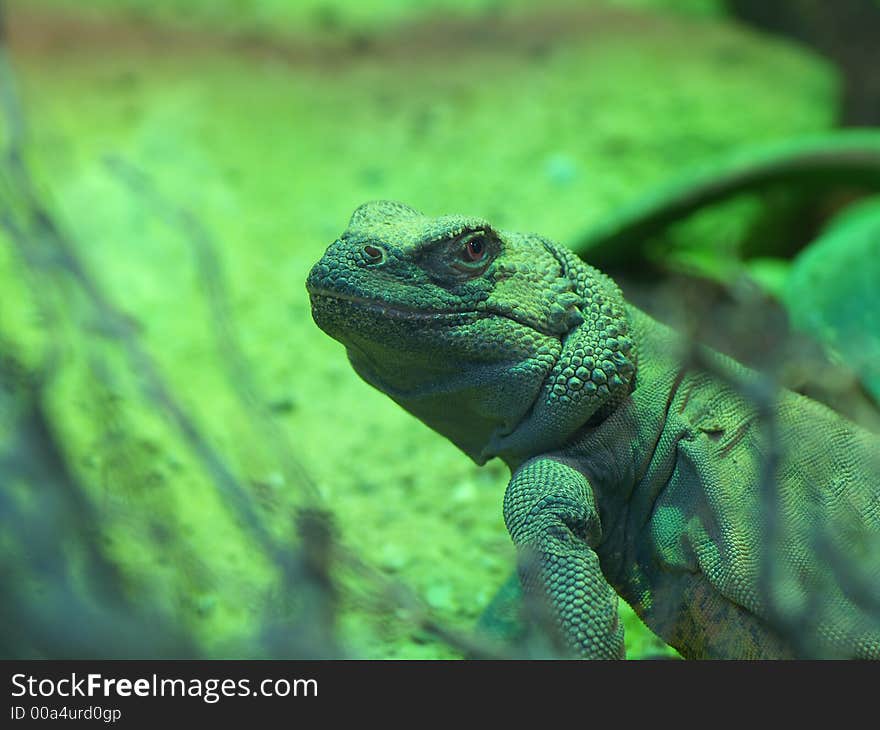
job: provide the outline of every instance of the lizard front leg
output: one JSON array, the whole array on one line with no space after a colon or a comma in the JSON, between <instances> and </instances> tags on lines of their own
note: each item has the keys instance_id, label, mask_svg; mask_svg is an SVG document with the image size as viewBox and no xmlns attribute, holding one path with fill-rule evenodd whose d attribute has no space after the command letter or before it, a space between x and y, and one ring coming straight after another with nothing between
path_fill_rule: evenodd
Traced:
<instances>
[{"instance_id":1,"label":"lizard front leg","mask_svg":"<svg viewBox=\"0 0 880 730\"><path fill-rule=\"evenodd\" d=\"M524 463L514 474L506 490L504 501L504 520L520 557L520 576L526 596L546 601L555 621L560 638L575 654L584 658L609 659L624 658L624 630L618 619L617 596L602 574L597 556L593 549L600 539L601 529L593 492L587 480L579 471L550 458L540 457Z\"/></svg>"}]
</instances>

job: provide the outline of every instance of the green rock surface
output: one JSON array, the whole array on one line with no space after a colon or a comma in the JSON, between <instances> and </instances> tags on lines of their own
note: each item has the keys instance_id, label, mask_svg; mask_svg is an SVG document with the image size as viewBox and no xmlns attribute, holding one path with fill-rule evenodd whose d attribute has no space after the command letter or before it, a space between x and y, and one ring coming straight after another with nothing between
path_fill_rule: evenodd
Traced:
<instances>
[{"instance_id":1,"label":"green rock surface","mask_svg":"<svg viewBox=\"0 0 880 730\"><path fill-rule=\"evenodd\" d=\"M847 211L834 221L822 236L798 255L792 263L783 291L785 304L791 315L793 324L827 346L836 358L844 362L852 372L859 374L866 389L880 402L880 198L872 198Z\"/></svg>"},{"instance_id":2,"label":"green rock surface","mask_svg":"<svg viewBox=\"0 0 880 730\"><path fill-rule=\"evenodd\" d=\"M31 129L29 150L37 179L100 285L136 326L137 336L212 445L234 465L270 534L292 540L292 516L306 489L278 467L278 454L241 416L212 323L216 321L193 248L171 212L183 210L205 226L227 276L229 325L238 335L254 390L337 520L341 540L351 552L423 595L440 622L466 632L513 568L513 550L501 520L501 499L507 475L499 462L479 467L356 377L339 346L313 326L303 283L307 272L361 201L377 198L398 198L429 213L456 212L484 215L503 228L541 232L564 243L673 171L726 149L826 129L833 120L837 79L826 64L788 44L773 42L711 17L716 3L692 2L693 15L664 12L673 2L561 5L494 15L474 11L452 22L429 20L406 3L189 3L95 2L12 2L10 29L12 56ZM134 596L146 596L191 633L209 655L244 654L277 590L278 574L166 421L139 395L141 383L114 360L117 376L96 402L94 376L76 355L76 339L94 336L84 329L72 335L70 354L52 391L51 413L100 517L104 544ZM357 577L347 577L343 593L340 641L355 656L425 658L459 655L386 607L358 600ZM39 318L41 299L64 296L29 287L8 247L0 245L0 287L17 306L0 308L0 331L31 364L50 345ZM342 25L375 30L368 45L325 40L319 27L336 13ZM294 40L236 39L213 31L228 21L235 30L260 30L288 19ZM662 648L631 612L625 613L630 657L655 654ZM112 158L143 175L159 200L127 184L106 163ZM499 3L473 2L454 6L479 11ZM133 22L140 12L159 26ZM437 15L453 3L431 3ZM62 6L74 16L48 12Z\"/></svg>"}]
</instances>

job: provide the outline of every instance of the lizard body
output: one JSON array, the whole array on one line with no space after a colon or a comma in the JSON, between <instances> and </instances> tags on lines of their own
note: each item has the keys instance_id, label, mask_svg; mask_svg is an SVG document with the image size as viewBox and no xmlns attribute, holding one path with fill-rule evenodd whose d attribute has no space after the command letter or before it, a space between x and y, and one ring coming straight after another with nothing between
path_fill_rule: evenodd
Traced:
<instances>
[{"instance_id":1,"label":"lizard body","mask_svg":"<svg viewBox=\"0 0 880 730\"><path fill-rule=\"evenodd\" d=\"M753 658L819 656L880 658L880 611L875 588L880 582L880 439L806 397L785 390L771 392L762 376L715 352L696 346L626 302L611 279L541 236L497 231L485 220L457 216L427 217L400 203L381 201L360 206L343 234L312 269L307 280L315 323L346 346L350 362L361 377L453 442L478 463L500 456L513 472L504 499L505 522L521 557L520 575L526 593L547 599L563 641L577 656L603 658L623 657L623 630L617 618L617 595L629 603L653 631L687 657Z\"/></svg>"}]
</instances>

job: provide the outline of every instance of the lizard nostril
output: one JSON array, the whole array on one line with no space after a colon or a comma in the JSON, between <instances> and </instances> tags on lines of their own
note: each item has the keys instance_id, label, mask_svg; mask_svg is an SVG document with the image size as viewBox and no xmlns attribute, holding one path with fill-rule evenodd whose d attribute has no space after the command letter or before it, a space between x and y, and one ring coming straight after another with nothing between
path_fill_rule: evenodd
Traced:
<instances>
[{"instance_id":1,"label":"lizard nostril","mask_svg":"<svg viewBox=\"0 0 880 730\"><path fill-rule=\"evenodd\" d=\"M371 245L364 245L363 250L368 263L373 264L381 263L384 260L385 254L384 250L378 247Z\"/></svg>"}]
</instances>

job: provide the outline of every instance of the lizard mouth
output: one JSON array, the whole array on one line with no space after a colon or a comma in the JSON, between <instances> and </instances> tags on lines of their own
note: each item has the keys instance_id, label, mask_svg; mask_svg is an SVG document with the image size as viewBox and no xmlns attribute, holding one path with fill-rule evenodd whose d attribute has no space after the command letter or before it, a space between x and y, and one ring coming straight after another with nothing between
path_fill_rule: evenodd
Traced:
<instances>
[{"instance_id":1,"label":"lizard mouth","mask_svg":"<svg viewBox=\"0 0 880 730\"><path fill-rule=\"evenodd\" d=\"M503 318L548 337L558 339L560 334L517 316L510 312L498 312L490 310L478 311L470 309L442 309L428 310L409 307L403 304L391 303L326 289L317 287L309 289L313 315L319 315L329 307L350 306L361 311L366 311L378 316L401 321L442 324L448 326L462 325L484 318L498 317Z\"/></svg>"},{"instance_id":2,"label":"lizard mouth","mask_svg":"<svg viewBox=\"0 0 880 730\"><path fill-rule=\"evenodd\" d=\"M476 316L477 312L470 310L426 310L410 307L400 304L385 302L329 290L317 288L309 291L313 310L320 310L322 302L334 304L343 303L363 310L372 312L380 316L403 320L427 322L451 319L461 320L463 317Z\"/></svg>"}]
</instances>

